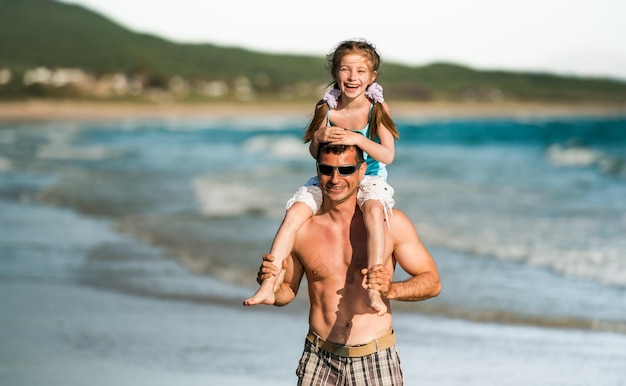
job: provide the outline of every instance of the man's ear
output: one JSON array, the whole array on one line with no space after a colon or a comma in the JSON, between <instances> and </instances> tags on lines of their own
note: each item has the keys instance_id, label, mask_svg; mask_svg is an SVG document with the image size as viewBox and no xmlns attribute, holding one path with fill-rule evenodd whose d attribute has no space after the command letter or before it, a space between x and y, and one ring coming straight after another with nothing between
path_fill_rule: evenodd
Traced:
<instances>
[{"instance_id":1,"label":"man's ear","mask_svg":"<svg viewBox=\"0 0 626 386\"><path fill-rule=\"evenodd\" d=\"M359 167L359 180L363 179L363 177L364 177L368 166L366 162L362 162Z\"/></svg>"}]
</instances>

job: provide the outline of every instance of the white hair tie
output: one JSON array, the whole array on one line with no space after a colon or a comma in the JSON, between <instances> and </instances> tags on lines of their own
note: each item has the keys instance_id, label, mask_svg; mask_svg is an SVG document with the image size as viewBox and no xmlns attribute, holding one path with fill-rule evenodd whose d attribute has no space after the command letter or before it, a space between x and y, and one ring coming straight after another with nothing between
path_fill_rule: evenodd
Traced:
<instances>
[{"instance_id":1,"label":"white hair tie","mask_svg":"<svg viewBox=\"0 0 626 386\"><path fill-rule=\"evenodd\" d=\"M384 103L383 90L382 86L375 82L374 81L367 89L365 93L367 97L375 102Z\"/></svg>"},{"instance_id":2,"label":"white hair tie","mask_svg":"<svg viewBox=\"0 0 626 386\"><path fill-rule=\"evenodd\" d=\"M337 106L337 102L339 95L340 97L341 92L339 89L333 88L333 89L326 93L325 94L322 99L327 103L330 108L336 108Z\"/></svg>"}]
</instances>

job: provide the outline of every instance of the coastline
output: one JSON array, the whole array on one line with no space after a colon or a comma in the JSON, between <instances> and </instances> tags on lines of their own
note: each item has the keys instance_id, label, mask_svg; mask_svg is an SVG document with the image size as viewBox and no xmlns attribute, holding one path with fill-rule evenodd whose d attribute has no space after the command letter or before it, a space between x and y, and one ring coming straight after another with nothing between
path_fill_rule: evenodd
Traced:
<instances>
[{"instance_id":1,"label":"coastline","mask_svg":"<svg viewBox=\"0 0 626 386\"><path fill-rule=\"evenodd\" d=\"M29 227L12 226L0 235L0 242L4 241L2 273L5 278L0 284L0 302L3 306L0 353L0 377L5 383L18 386L58 384L68 386L84 385L86 379L94 386L131 383L140 386L227 384L231 386L286 386L295 384L295 373L307 329L306 313L293 310L294 304L281 308L266 306L244 308L240 302L249 292L205 278L192 275L181 269L171 269L173 261L156 258L144 266L128 261L126 254L94 259L99 249L113 244L133 250L135 242L116 236L107 223L85 217L66 209L48 207L33 203L0 203L0 215L11 224L19 224L19 219L29 218ZM624 377L623 363L626 358L626 336L616 333L485 323L399 312L394 314L393 324L398 336L397 348L401 357L406 385L471 386L486 385L620 385ZM169 284L182 283L203 290L205 301L172 297L142 296L111 283L111 275L142 278L154 288L155 281L166 280ZM215 302L213 296L226 290L227 301ZM51 241L58 241L52 249L35 247ZM97 284L103 280L113 285L109 290ZM268 366L268 350L271 350L272 364Z\"/></svg>"},{"instance_id":2,"label":"coastline","mask_svg":"<svg viewBox=\"0 0 626 386\"><path fill-rule=\"evenodd\" d=\"M228 118L258 116L277 116L310 117L313 104L301 102L225 102L203 103L154 103L62 100L30 100L20 101L0 102L0 121L38 121L148 119L183 118ZM626 104L555 104L504 102L500 103L442 102L421 102L400 101L390 103L394 118L452 119L457 118L476 118L566 116L626 116Z\"/></svg>"}]
</instances>

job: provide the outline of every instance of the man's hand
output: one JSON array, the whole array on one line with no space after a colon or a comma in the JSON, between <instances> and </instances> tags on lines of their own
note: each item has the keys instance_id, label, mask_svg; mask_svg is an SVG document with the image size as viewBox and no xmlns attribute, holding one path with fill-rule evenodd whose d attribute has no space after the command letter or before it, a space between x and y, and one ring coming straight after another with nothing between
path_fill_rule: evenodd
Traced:
<instances>
[{"instance_id":1,"label":"man's hand","mask_svg":"<svg viewBox=\"0 0 626 386\"><path fill-rule=\"evenodd\" d=\"M281 269L280 269L273 263L275 259L273 255L269 254L262 255L263 261L260 267L257 276L257 280L256 278L257 283L261 284L264 280L273 276L277 276L281 273ZM282 264L282 270L286 269L287 265L286 258Z\"/></svg>"},{"instance_id":2,"label":"man's hand","mask_svg":"<svg viewBox=\"0 0 626 386\"><path fill-rule=\"evenodd\" d=\"M380 292L382 297L386 298L389 292L391 283L391 276L388 271L384 266L379 264L380 265L376 265L369 269L364 268L360 271L364 275L362 283L363 288L368 289L376 290Z\"/></svg>"}]
</instances>

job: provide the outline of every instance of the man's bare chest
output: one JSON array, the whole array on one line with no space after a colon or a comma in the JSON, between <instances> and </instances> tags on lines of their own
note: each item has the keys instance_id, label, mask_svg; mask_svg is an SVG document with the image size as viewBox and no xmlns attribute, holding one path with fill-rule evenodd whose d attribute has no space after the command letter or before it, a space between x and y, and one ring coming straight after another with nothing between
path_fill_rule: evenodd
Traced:
<instances>
[{"instance_id":1,"label":"man's bare chest","mask_svg":"<svg viewBox=\"0 0 626 386\"><path fill-rule=\"evenodd\" d=\"M334 277L347 277L359 272L363 268L367 267L366 242L356 242L348 238L344 240L339 240L331 238L325 239L318 239L313 242L307 243L307 247L299 251L298 256L309 278L315 280L322 280Z\"/></svg>"}]
</instances>

